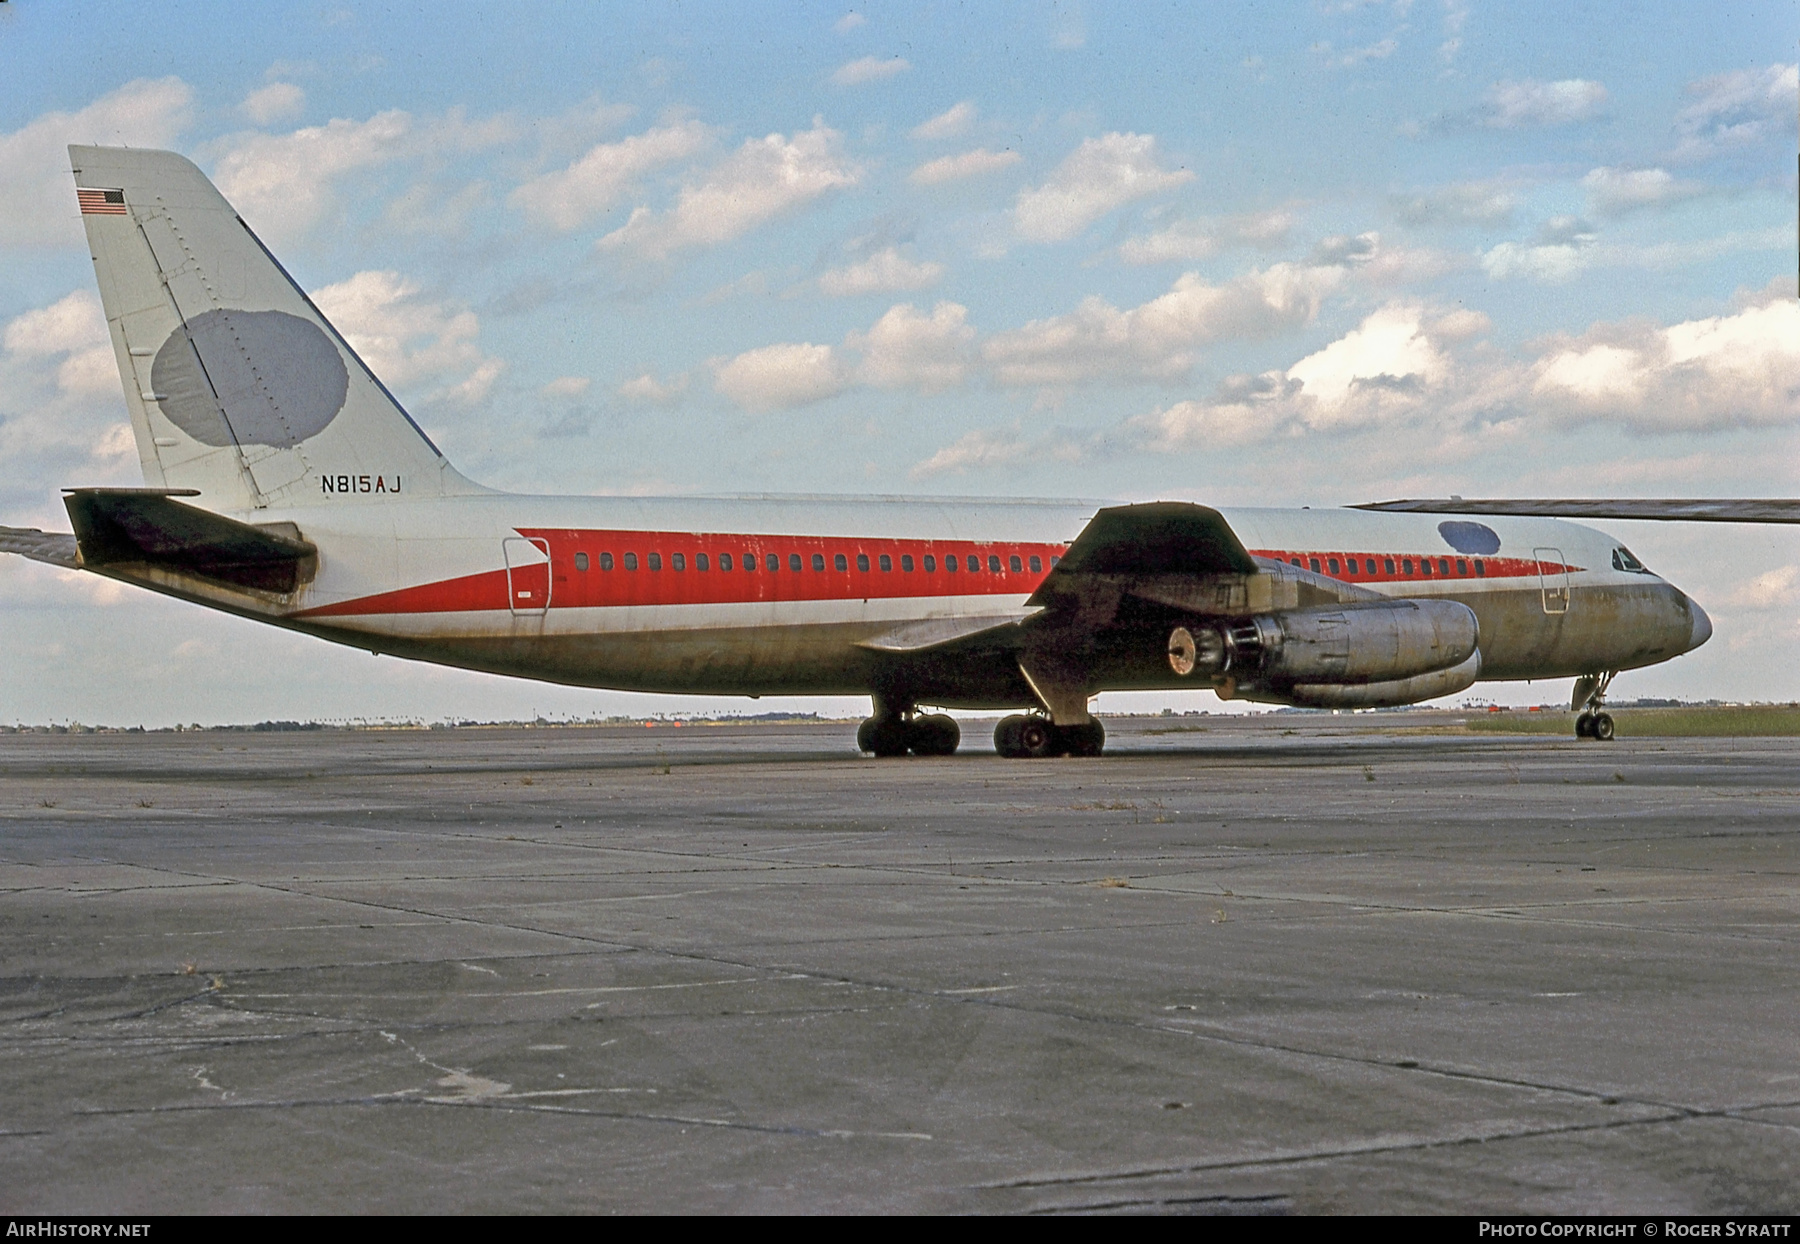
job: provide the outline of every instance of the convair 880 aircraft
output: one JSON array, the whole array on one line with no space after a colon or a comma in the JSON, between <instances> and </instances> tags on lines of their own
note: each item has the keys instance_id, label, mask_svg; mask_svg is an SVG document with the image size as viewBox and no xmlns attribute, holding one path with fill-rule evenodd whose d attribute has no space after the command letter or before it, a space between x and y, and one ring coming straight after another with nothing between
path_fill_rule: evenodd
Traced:
<instances>
[{"instance_id":1,"label":"convair 880 aircraft","mask_svg":"<svg viewBox=\"0 0 1800 1244\"><path fill-rule=\"evenodd\" d=\"M869 497L641 498L523 496L490 491L459 474L199 170L173 152L71 146L79 202L147 486L66 489L73 535L0 528L0 548L373 652L584 687L709 694L870 694L875 708L857 742L875 755L948 755L960 742L955 721L920 706L1025 709L1000 721L995 744L1002 756L1098 755L1105 739L1088 701L1101 690L1211 688L1224 698L1335 709L1400 705L1458 693L1479 681L1575 677L1579 735L1611 737L1601 698L1614 673L1666 661L1706 642L1712 626L1700 607L1606 534L1546 515L1794 521L1789 503L1400 502L1346 510L1215 509L1176 501L1126 505Z\"/></svg>"}]
</instances>

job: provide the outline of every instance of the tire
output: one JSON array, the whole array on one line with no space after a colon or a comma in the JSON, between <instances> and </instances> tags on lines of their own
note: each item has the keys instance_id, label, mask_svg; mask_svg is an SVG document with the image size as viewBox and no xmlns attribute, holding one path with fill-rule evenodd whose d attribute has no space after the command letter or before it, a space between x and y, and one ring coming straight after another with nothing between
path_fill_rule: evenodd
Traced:
<instances>
[{"instance_id":1,"label":"tire","mask_svg":"<svg viewBox=\"0 0 1800 1244\"><path fill-rule=\"evenodd\" d=\"M1615 734L1615 723L1609 714L1602 712L1593 717L1590 727L1590 736L1599 741L1611 741Z\"/></svg>"},{"instance_id":2,"label":"tire","mask_svg":"<svg viewBox=\"0 0 1800 1244\"><path fill-rule=\"evenodd\" d=\"M1070 755L1078 757L1099 757L1102 753L1105 741L1105 731L1101 722L1096 717L1084 725L1062 728L1063 746Z\"/></svg>"},{"instance_id":3,"label":"tire","mask_svg":"<svg viewBox=\"0 0 1800 1244\"><path fill-rule=\"evenodd\" d=\"M1029 758L1044 758L1061 754L1064 749L1061 733L1048 719L1034 716L1023 717L1018 733L1019 756Z\"/></svg>"},{"instance_id":4,"label":"tire","mask_svg":"<svg viewBox=\"0 0 1800 1244\"><path fill-rule=\"evenodd\" d=\"M1022 715L1012 715L1003 718L997 723L994 733L994 744L996 752L1001 756L1007 758L1018 758L1025 755L1020 738L1020 732L1029 719Z\"/></svg>"},{"instance_id":5,"label":"tire","mask_svg":"<svg viewBox=\"0 0 1800 1244\"><path fill-rule=\"evenodd\" d=\"M858 749L882 758L907 755L909 730L898 718L872 718L864 721L857 731Z\"/></svg>"},{"instance_id":6,"label":"tire","mask_svg":"<svg viewBox=\"0 0 1800 1244\"><path fill-rule=\"evenodd\" d=\"M919 756L948 756L954 754L960 743L961 734L959 724L947 714L931 714L915 718L910 724L910 744L912 752Z\"/></svg>"},{"instance_id":7,"label":"tire","mask_svg":"<svg viewBox=\"0 0 1800 1244\"><path fill-rule=\"evenodd\" d=\"M1583 712L1575 721L1575 733L1578 739L1585 739L1594 737L1593 731L1594 719L1589 713Z\"/></svg>"}]
</instances>

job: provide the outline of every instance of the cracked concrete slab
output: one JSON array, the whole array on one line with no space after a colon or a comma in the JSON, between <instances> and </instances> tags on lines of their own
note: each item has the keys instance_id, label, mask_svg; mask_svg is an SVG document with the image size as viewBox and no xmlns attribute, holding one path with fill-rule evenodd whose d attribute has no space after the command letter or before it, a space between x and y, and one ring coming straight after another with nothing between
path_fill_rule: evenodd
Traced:
<instances>
[{"instance_id":1,"label":"cracked concrete slab","mask_svg":"<svg viewBox=\"0 0 1800 1244\"><path fill-rule=\"evenodd\" d=\"M1796 740L1571 740L1460 735L1445 715L1283 716L1109 723L1110 753L1101 761L1003 762L979 747L945 760L868 761L841 725L0 737L0 1209L11 1212L732 1210L1794 1212L1800 1179L1800 790Z\"/></svg>"}]
</instances>

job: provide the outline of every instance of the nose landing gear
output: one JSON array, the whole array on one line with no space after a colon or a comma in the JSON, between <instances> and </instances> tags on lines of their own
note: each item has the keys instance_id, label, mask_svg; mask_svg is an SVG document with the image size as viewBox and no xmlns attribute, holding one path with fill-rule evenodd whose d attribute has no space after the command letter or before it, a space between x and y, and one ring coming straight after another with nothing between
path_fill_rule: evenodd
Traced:
<instances>
[{"instance_id":1,"label":"nose landing gear","mask_svg":"<svg viewBox=\"0 0 1800 1244\"><path fill-rule=\"evenodd\" d=\"M1057 756L1096 757L1102 753L1105 740L1105 729L1096 717L1081 725L1058 727L1044 716L1019 714L1003 718L996 727L994 738L996 751L1005 758L1041 758Z\"/></svg>"},{"instance_id":2,"label":"nose landing gear","mask_svg":"<svg viewBox=\"0 0 1800 1244\"><path fill-rule=\"evenodd\" d=\"M1617 671L1609 671L1600 674L1584 676L1575 682L1571 707L1580 713L1575 722L1575 732L1578 738L1609 742L1615 735L1614 719L1604 711L1604 696Z\"/></svg>"}]
</instances>

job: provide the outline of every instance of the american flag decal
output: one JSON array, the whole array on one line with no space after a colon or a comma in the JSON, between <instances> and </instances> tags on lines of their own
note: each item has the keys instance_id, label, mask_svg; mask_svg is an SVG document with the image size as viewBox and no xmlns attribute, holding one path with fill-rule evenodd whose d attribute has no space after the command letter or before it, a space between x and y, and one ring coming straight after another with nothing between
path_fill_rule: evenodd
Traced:
<instances>
[{"instance_id":1,"label":"american flag decal","mask_svg":"<svg viewBox=\"0 0 1800 1244\"><path fill-rule=\"evenodd\" d=\"M119 190L85 189L78 188L77 195L81 214L127 215L123 192Z\"/></svg>"}]
</instances>

